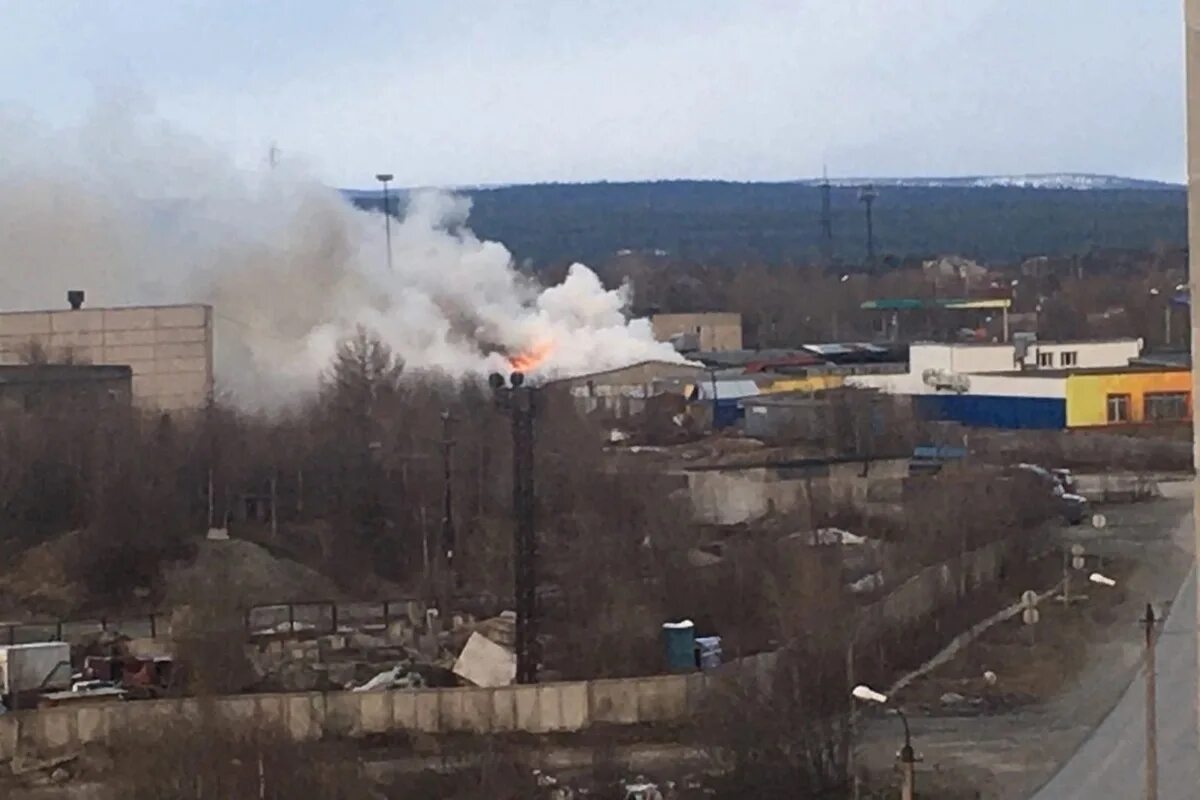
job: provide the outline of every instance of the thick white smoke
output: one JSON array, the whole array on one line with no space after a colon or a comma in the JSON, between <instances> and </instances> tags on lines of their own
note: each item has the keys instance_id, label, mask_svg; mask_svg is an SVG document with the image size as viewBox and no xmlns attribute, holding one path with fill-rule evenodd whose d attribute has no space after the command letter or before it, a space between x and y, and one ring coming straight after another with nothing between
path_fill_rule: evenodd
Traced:
<instances>
[{"instance_id":1,"label":"thick white smoke","mask_svg":"<svg viewBox=\"0 0 1200 800\"><path fill-rule=\"evenodd\" d=\"M414 196L404 219L392 224L393 271L388 272L382 215L360 212L293 162L253 171L239 170L220 153L123 104L102 105L78 128L51 131L0 109L0 309L61 308L67 288L85 288L89 306L184 302L211 302L217 321L216 369L218 385L244 405L274 406L311 390L342 339L362 325L378 332L412 368L440 369L455 376L506 367L501 353L535 352L545 357L536 372L548 376L570 375L652 359L679 360L671 345L654 341L647 320L627 320L627 289L606 290L591 269L575 264L562 284L544 289L520 275L502 244L478 240L466 227L469 201L435 191Z\"/></svg>"}]
</instances>

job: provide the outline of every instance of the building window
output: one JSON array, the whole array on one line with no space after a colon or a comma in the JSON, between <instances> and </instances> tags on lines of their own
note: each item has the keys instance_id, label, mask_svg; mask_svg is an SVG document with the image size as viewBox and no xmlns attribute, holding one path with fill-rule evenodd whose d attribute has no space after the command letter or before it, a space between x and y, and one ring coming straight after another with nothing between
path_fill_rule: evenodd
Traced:
<instances>
[{"instance_id":1,"label":"building window","mask_svg":"<svg viewBox=\"0 0 1200 800\"><path fill-rule=\"evenodd\" d=\"M1124 423L1129 421L1130 395L1126 394L1109 394L1107 397L1107 421L1110 423Z\"/></svg>"},{"instance_id":2,"label":"building window","mask_svg":"<svg viewBox=\"0 0 1200 800\"><path fill-rule=\"evenodd\" d=\"M1173 392L1171 393L1147 393L1144 397L1144 420L1151 421L1186 420L1189 415L1189 394L1185 392Z\"/></svg>"},{"instance_id":3,"label":"building window","mask_svg":"<svg viewBox=\"0 0 1200 800\"><path fill-rule=\"evenodd\" d=\"M1060 353L1060 367L1073 367L1077 365L1077 351L1064 351Z\"/></svg>"},{"instance_id":4,"label":"building window","mask_svg":"<svg viewBox=\"0 0 1200 800\"><path fill-rule=\"evenodd\" d=\"M1037 356L1037 365L1044 368L1053 367L1053 352L1039 352Z\"/></svg>"}]
</instances>

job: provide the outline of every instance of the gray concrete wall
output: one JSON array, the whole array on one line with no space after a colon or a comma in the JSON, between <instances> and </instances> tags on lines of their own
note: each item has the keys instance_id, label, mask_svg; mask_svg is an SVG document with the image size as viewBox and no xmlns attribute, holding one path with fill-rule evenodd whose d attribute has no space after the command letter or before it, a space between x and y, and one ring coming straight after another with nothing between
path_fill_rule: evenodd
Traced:
<instances>
[{"instance_id":1,"label":"gray concrete wall","mask_svg":"<svg viewBox=\"0 0 1200 800\"><path fill-rule=\"evenodd\" d=\"M697 710L705 692L707 676L698 673L630 679L559 683L491 689L463 688L406 691L307 693L232 696L209 700L211 710L227 718L279 723L298 742L332 736L353 737L404 730L435 734L461 732L486 733L513 732L544 733L577 731L596 724L634 724L681 721ZM20 753L45 755L72 751L86 744L111 744L144 731L153 720L198 717L203 700L185 699L110 703L14 712L0 717L0 761ZM752 661L746 669L763 669L759 661Z\"/></svg>"},{"instance_id":2,"label":"gray concrete wall","mask_svg":"<svg viewBox=\"0 0 1200 800\"><path fill-rule=\"evenodd\" d=\"M27 362L35 348L52 361L70 360L100 365L128 365L132 371L133 402L144 407L167 411L198 409L205 405L212 388L213 360L212 308L204 305L179 305L173 306L65 309L45 311L0 313L0 364L18 364Z\"/></svg>"}]
</instances>

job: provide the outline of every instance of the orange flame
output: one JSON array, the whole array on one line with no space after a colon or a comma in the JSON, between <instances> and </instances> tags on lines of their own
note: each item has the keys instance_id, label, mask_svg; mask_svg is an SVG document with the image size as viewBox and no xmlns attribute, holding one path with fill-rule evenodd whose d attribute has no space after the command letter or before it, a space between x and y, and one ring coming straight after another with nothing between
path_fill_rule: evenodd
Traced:
<instances>
[{"instance_id":1,"label":"orange flame","mask_svg":"<svg viewBox=\"0 0 1200 800\"><path fill-rule=\"evenodd\" d=\"M548 341L536 343L526 350L508 357L509 366L515 371L528 372L534 370L543 363L553 349L552 343Z\"/></svg>"}]
</instances>

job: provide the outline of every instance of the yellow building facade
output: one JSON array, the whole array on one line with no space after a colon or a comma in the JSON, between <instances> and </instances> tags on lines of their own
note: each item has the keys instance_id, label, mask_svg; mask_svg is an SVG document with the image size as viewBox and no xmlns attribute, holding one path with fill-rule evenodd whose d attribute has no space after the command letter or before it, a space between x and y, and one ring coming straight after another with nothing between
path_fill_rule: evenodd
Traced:
<instances>
[{"instance_id":1,"label":"yellow building facade","mask_svg":"<svg viewBox=\"0 0 1200 800\"><path fill-rule=\"evenodd\" d=\"M1082 371L1066 376L1066 421L1069 428L1184 421L1192 419L1191 371L1186 369Z\"/></svg>"}]
</instances>

